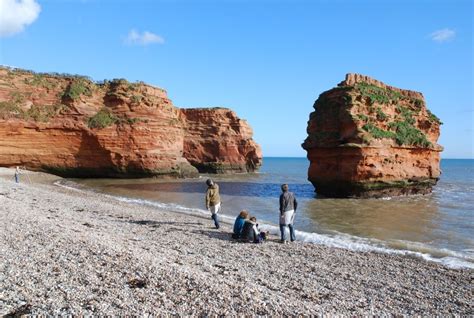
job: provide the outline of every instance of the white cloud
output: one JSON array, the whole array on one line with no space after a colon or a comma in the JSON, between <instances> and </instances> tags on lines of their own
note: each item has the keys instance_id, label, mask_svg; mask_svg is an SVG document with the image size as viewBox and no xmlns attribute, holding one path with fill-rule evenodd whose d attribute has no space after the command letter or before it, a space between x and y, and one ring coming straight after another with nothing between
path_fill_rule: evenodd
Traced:
<instances>
[{"instance_id":1,"label":"white cloud","mask_svg":"<svg viewBox=\"0 0 474 318\"><path fill-rule=\"evenodd\" d=\"M148 31L146 31L140 34L140 33L133 29L132 29L127 36L125 40L125 43L131 45L141 45L145 46L151 44L162 44L164 43L164 39L160 36L155 34Z\"/></svg>"},{"instance_id":2,"label":"white cloud","mask_svg":"<svg viewBox=\"0 0 474 318\"><path fill-rule=\"evenodd\" d=\"M41 8L39 4L34 0L0 0L0 37L4 37L11 36L24 30L26 26L32 23L38 18Z\"/></svg>"},{"instance_id":3,"label":"white cloud","mask_svg":"<svg viewBox=\"0 0 474 318\"><path fill-rule=\"evenodd\" d=\"M447 28L439 30L438 30L430 34L430 38L434 41L440 43L446 42L453 39L456 35L456 33L454 30Z\"/></svg>"}]
</instances>

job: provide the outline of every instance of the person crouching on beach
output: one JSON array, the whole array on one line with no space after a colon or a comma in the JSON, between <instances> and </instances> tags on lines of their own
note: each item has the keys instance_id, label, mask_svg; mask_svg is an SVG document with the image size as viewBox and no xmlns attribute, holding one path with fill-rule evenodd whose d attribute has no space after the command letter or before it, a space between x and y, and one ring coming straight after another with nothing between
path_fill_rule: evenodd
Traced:
<instances>
[{"instance_id":1,"label":"person crouching on beach","mask_svg":"<svg viewBox=\"0 0 474 318\"><path fill-rule=\"evenodd\" d=\"M283 184L281 187L282 193L280 196L280 225L281 239L281 243L287 243L286 234L286 227L289 227L290 234L290 238L292 242L296 240L295 232L293 226L294 218L297 207L297 202L295 196L292 192L289 192L288 184Z\"/></svg>"},{"instance_id":2,"label":"person crouching on beach","mask_svg":"<svg viewBox=\"0 0 474 318\"><path fill-rule=\"evenodd\" d=\"M267 235L268 234L264 232L260 232L257 222L256 217L250 217L250 219L246 220L245 221L242 231L241 237L242 241L246 242L261 243L266 239Z\"/></svg>"},{"instance_id":3,"label":"person crouching on beach","mask_svg":"<svg viewBox=\"0 0 474 318\"><path fill-rule=\"evenodd\" d=\"M208 187L206 194L206 209L211 212L211 217L213 220L216 228L219 229L220 225L219 226L219 221L218 212L219 214L221 208L221 204L219 190L219 186L210 179L209 178L206 182L206 183Z\"/></svg>"},{"instance_id":4,"label":"person crouching on beach","mask_svg":"<svg viewBox=\"0 0 474 318\"><path fill-rule=\"evenodd\" d=\"M232 238L235 239L239 239L241 236L243 227L249 215L247 211L246 210L242 210L235 220L233 230Z\"/></svg>"}]
</instances>

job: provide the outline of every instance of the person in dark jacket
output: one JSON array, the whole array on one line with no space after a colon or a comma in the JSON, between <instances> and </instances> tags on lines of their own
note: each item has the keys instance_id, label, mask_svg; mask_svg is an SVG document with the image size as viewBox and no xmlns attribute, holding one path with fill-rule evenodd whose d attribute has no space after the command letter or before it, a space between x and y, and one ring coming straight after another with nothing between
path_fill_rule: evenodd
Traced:
<instances>
[{"instance_id":1,"label":"person in dark jacket","mask_svg":"<svg viewBox=\"0 0 474 318\"><path fill-rule=\"evenodd\" d=\"M293 226L294 218L297 207L297 202L295 196L292 192L289 192L288 184L283 184L281 187L282 193L280 196L280 221L281 243L287 243L286 232L286 227L288 227L290 232L290 238L292 242L296 240L295 231Z\"/></svg>"},{"instance_id":2,"label":"person in dark jacket","mask_svg":"<svg viewBox=\"0 0 474 318\"><path fill-rule=\"evenodd\" d=\"M234 223L232 238L237 239L239 239L241 236L243 227L245 223L245 222L249 215L247 211L243 209L237 217Z\"/></svg>"},{"instance_id":3,"label":"person in dark jacket","mask_svg":"<svg viewBox=\"0 0 474 318\"><path fill-rule=\"evenodd\" d=\"M251 218L247 220L246 219L243 227L241 236L241 240L245 242L262 243L265 239L267 235L267 233L261 232L258 228L256 217L251 217Z\"/></svg>"},{"instance_id":4,"label":"person in dark jacket","mask_svg":"<svg viewBox=\"0 0 474 318\"><path fill-rule=\"evenodd\" d=\"M206 182L208 188L206 192L206 209L211 212L211 217L213 220L216 228L219 229L220 225L219 224L219 218L218 213L220 212L221 208L221 203L219 191L219 186L210 179L209 178Z\"/></svg>"}]
</instances>

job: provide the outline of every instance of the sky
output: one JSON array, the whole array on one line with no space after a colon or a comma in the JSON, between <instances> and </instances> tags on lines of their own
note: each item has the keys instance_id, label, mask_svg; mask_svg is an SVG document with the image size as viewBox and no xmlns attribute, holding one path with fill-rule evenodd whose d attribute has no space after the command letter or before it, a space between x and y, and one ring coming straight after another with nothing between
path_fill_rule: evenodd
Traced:
<instances>
[{"instance_id":1,"label":"sky","mask_svg":"<svg viewBox=\"0 0 474 318\"><path fill-rule=\"evenodd\" d=\"M319 94L335 86L344 79L346 73L362 73L397 87L419 91L425 95L428 108L442 120L440 144L444 146L443 158L474 158L473 45L473 1L369 0L313 0L241 0L201 1L103 0L0 0L0 64L44 72L54 72L87 75L96 80L124 78L130 81L142 81L166 89L173 104L179 107L227 107L233 109L239 117L247 120L254 130L254 138L262 147L264 156L304 157L307 153L300 147L306 136L307 121Z\"/></svg>"}]
</instances>

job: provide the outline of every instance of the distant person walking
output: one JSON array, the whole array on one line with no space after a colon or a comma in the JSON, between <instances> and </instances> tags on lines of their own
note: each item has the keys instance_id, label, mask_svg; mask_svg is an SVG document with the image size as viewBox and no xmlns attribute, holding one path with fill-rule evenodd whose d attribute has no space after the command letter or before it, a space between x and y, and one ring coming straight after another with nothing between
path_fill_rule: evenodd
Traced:
<instances>
[{"instance_id":1,"label":"distant person walking","mask_svg":"<svg viewBox=\"0 0 474 318\"><path fill-rule=\"evenodd\" d=\"M206 183L208 187L206 194L206 209L211 212L211 217L213 220L216 228L219 229L220 225L219 224L219 218L218 213L220 212L221 208L221 203L219 191L219 186L210 179L209 178L206 182Z\"/></svg>"},{"instance_id":2,"label":"distant person walking","mask_svg":"<svg viewBox=\"0 0 474 318\"><path fill-rule=\"evenodd\" d=\"M297 207L297 202L295 196L292 192L289 192L288 184L283 184L281 187L282 193L280 196L280 221L281 243L287 243L286 232L286 227L288 227L290 232L290 238L292 242L296 240L295 232L293 225L295 214Z\"/></svg>"},{"instance_id":3,"label":"distant person walking","mask_svg":"<svg viewBox=\"0 0 474 318\"><path fill-rule=\"evenodd\" d=\"M20 176L21 172L19 166L17 166L15 170L14 176L16 184L17 183L21 182L20 181Z\"/></svg>"}]
</instances>

